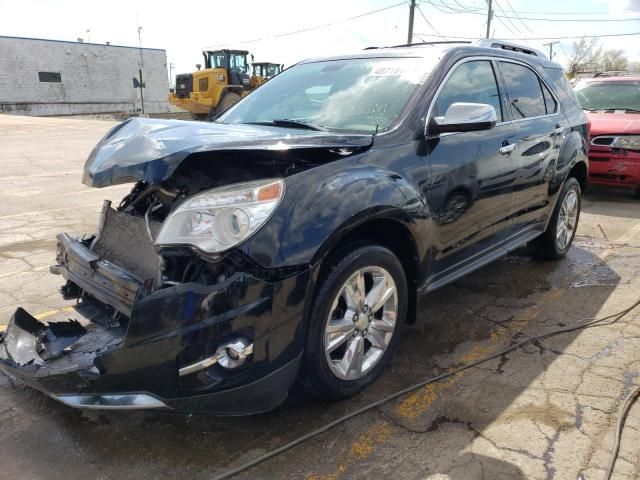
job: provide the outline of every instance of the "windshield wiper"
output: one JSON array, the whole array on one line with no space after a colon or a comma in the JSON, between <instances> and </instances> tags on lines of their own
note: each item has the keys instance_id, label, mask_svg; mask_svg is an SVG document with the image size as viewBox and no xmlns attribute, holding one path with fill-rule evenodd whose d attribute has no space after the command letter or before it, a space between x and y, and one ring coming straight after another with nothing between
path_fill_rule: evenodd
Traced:
<instances>
[{"instance_id":1,"label":"windshield wiper","mask_svg":"<svg viewBox=\"0 0 640 480\"><path fill-rule=\"evenodd\" d=\"M296 128L327 132L330 130L325 127L301 120L293 119L274 119L270 121L252 122L246 122L247 124L262 125L272 125L284 127Z\"/></svg>"}]
</instances>

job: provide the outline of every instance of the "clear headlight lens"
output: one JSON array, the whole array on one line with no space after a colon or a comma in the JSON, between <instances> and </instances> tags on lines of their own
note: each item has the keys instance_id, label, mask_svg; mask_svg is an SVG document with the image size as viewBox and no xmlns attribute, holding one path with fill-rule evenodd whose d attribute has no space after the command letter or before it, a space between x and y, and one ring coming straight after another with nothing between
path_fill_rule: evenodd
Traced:
<instances>
[{"instance_id":1,"label":"clear headlight lens","mask_svg":"<svg viewBox=\"0 0 640 480\"><path fill-rule=\"evenodd\" d=\"M615 148L625 149L632 150L640 150L640 135L630 135L624 136L616 137L614 141L612 142L611 146Z\"/></svg>"},{"instance_id":2,"label":"clear headlight lens","mask_svg":"<svg viewBox=\"0 0 640 480\"><path fill-rule=\"evenodd\" d=\"M280 179L267 179L219 187L196 195L186 200L166 218L155 241L156 245L167 245L188 244L210 253L217 253L228 249L244 241L262 226L276 209L283 197L284 191L284 181Z\"/></svg>"}]
</instances>

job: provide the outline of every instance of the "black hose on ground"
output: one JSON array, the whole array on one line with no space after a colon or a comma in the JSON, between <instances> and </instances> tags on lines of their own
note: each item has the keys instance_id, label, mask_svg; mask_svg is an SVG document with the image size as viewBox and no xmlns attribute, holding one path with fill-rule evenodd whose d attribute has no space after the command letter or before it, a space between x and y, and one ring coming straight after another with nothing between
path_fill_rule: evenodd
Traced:
<instances>
[{"instance_id":1,"label":"black hose on ground","mask_svg":"<svg viewBox=\"0 0 640 480\"><path fill-rule=\"evenodd\" d=\"M450 371L407 387L345 415L284 445L217 476L212 480L226 480L283 453L288 450L341 424L350 419L376 408L381 405L427 385L434 383L514 351L529 343L564 333L567 333L582 329L614 324L640 305L640 299L628 308L617 313L597 319L584 319L572 325L553 330L549 332L523 340L496 353ZM622 432L626 418L631 407L640 394L640 386L628 395L621 407L617 423L614 448L604 480L610 480L618 454Z\"/></svg>"}]
</instances>

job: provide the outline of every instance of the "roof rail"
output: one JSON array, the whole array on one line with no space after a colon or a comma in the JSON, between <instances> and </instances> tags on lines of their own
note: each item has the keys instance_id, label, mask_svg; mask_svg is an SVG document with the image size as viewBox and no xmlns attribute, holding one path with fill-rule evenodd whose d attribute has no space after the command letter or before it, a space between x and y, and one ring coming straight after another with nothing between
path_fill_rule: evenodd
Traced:
<instances>
[{"instance_id":1,"label":"roof rail","mask_svg":"<svg viewBox=\"0 0 640 480\"><path fill-rule=\"evenodd\" d=\"M491 48L497 48L526 54L541 57L546 59L546 55L541 51L537 49L526 46L513 43L497 39L480 39L473 42L472 45L480 47Z\"/></svg>"},{"instance_id":2,"label":"roof rail","mask_svg":"<svg viewBox=\"0 0 640 480\"><path fill-rule=\"evenodd\" d=\"M460 43L465 44L469 44L472 42L462 40L458 41L452 40L450 41L439 41L423 42L419 42L407 44L401 44L389 46L381 47L376 46L372 46L364 48L364 50L369 50L383 48L399 48L421 46L433 45L446 44L458 44Z\"/></svg>"},{"instance_id":3,"label":"roof rail","mask_svg":"<svg viewBox=\"0 0 640 480\"><path fill-rule=\"evenodd\" d=\"M429 45L452 44L470 44L470 41L458 40L452 40L448 41L441 41L419 42L407 44L402 44L390 46L389 48L398 48L407 47L422 46Z\"/></svg>"}]
</instances>

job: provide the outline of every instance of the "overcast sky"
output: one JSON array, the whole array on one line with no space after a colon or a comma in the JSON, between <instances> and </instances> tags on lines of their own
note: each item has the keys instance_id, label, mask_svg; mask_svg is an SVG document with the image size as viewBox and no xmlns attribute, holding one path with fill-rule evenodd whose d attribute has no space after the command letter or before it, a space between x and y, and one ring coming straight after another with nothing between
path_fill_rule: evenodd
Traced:
<instances>
[{"instance_id":1,"label":"overcast sky","mask_svg":"<svg viewBox=\"0 0 640 480\"><path fill-rule=\"evenodd\" d=\"M166 49L168 61L175 65L174 73L192 71L202 60L201 52L204 48L225 46L246 49L253 53L256 61L271 61L288 65L304 58L352 51L375 45L392 45L406 42L409 6L409 0L273 0L269 1L245 0L241 2L192 0L166 2L147 0L0 0L0 35L56 39L75 41L79 36L91 42L138 46L137 26L142 26L142 46ZM493 18L491 30L495 38L533 37L559 37L640 32L640 19L640 6L640 0L493 0L498 15L523 18ZM416 41L446 39L429 35L483 37L486 27L486 0L420 0L415 20ZM602 37L601 44L607 48L623 48L631 61L640 61L640 36ZM555 60L563 64L571 53L573 40L567 38L553 48L558 52ZM313 29L297 34L275 37L282 34L329 23L333 25ZM540 48L550 40L527 40L522 42ZM390 6L385 10L350 20L345 19ZM541 21L534 18L552 19L556 21Z\"/></svg>"}]
</instances>

